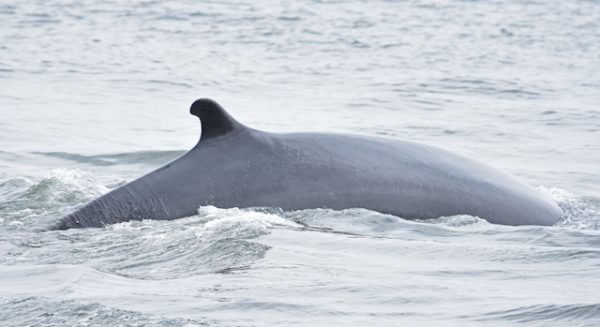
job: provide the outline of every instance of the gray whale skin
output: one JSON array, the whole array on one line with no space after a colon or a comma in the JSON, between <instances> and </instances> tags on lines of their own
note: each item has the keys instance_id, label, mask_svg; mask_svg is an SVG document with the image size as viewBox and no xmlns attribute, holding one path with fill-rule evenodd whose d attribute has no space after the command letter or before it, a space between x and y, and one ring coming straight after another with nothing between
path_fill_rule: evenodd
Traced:
<instances>
[{"instance_id":1,"label":"gray whale skin","mask_svg":"<svg viewBox=\"0 0 600 327\"><path fill-rule=\"evenodd\" d=\"M155 219L165 220L194 215L200 206L211 205L222 208L273 207L289 210L317 208L343 209L350 208L364 208L409 219L424 219L463 214L477 216L495 224L512 225L551 225L560 220L562 211L551 198L486 165L432 146L384 138L337 134L298 133L284 134L269 133L249 128L234 120L218 103L208 99L199 99L192 104L190 112L201 119L201 137L196 146L175 161L98 198L61 219L52 229L63 229L83 227L97 227L130 220Z\"/></svg>"}]
</instances>

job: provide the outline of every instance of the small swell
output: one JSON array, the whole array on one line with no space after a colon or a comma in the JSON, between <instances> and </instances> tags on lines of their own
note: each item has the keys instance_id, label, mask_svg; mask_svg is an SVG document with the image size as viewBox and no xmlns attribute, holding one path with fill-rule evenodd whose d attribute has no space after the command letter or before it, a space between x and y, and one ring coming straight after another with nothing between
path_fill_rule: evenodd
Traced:
<instances>
[{"instance_id":1,"label":"small swell","mask_svg":"<svg viewBox=\"0 0 600 327\"><path fill-rule=\"evenodd\" d=\"M186 151L141 151L122 153L109 154L91 155L84 155L75 153L63 152L33 152L33 154L41 155L95 166L110 166L122 164L142 164L159 165L170 161L184 154Z\"/></svg>"},{"instance_id":2,"label":"small swell","mask_svg":"<svg viewBox=\"0 0 600 327\"><path fill-rule=\"evenodd\" d=\"M189 326L206 325L207 322L180 318L167 318L156 315L149 315L138 312L118 309L104 306L99 304L82 302L74 300L58 300L45 297L12 297L0 299L0 321L7 326L65 326L72 325L101 326L114 325L137 326Z\"/></svg>"},{"instance_id":3,"label":"small swell","mask_svg":"<svg viewBox=\"0 0 600 327\"><path fill-rule=\"evenodd\" d=\"M589 323L595 322L596 324L600 324L600 304L596 303L592 304L580 304L558 305L553 304L549 305L534 305L499 311L488 313L483 320L508 320L513 322L528 323L538 322L541 326L550 321L556 322L561 321L563 322L572 321L580 323L584 322Z\"/></svg>"}]
</instances>

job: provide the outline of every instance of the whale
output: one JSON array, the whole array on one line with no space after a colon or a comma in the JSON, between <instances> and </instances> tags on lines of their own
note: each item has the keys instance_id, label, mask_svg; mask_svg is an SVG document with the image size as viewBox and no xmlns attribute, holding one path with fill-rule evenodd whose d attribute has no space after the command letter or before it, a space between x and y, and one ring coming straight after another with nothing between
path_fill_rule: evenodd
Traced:
<instances>
[{"instance_id":1,"label":"whale","mask_svg":"<svg viewBox=\"0 0 600 327\"><path fill-rule=\"evenodd\" d=\"M337 209L362 208L409 219L431 219L444 216L465 215L476 216L494 224L517 226L522 225L553 225L561 219L562 210L553 199L516 179L485 164L434 146L381 137L330 133L273 133L250 128L237 121L218 103L210 99L198 99L190 106L190 113L200 119L201 135L196 145L182 156L160 168L111 191L84 205L59 220L50 229L64 230L69 228L100 227L125 221L149 219L167 220L196 215L200 206L213 206L221 208L276 208L288 211L319 208Z\"/></svg>"}]
</instances>

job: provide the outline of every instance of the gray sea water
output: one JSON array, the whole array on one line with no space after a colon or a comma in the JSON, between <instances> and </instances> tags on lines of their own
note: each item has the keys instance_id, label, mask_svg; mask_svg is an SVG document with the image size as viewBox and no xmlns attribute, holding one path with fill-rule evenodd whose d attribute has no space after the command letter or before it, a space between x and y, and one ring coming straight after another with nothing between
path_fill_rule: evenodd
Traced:
<instances>
[{"instance_id":1,"label":"gray sea water","mask_svg":"<svg viewBox=\"0 0 600 327\"><path fill-rule=\"evenodd\" d=\"M179 1L0 0L0 326L197 326L330 325L600 326L600 1L358 1ZM194 145L200 134L198 121L187 112L192 100L206 96L221 102L237 119L252 127L272 131L332 131L381 136L437 145L492 165L554 197L566 213L555 227L512 227L493 225L473 216L444 217L431 221L411 221L358 208L340 211L321 209L288 212L272 209L250 210L201 207L196 216L170 221L129 222L100 228L48 232L45 228L76 207L175 158Z\"/></svg>"}]
</instances>

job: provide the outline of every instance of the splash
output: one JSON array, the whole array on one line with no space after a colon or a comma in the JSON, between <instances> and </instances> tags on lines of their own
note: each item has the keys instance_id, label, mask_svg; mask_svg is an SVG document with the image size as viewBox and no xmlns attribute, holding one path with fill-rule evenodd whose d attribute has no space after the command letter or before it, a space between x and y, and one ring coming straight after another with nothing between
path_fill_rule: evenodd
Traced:
<instances>
[{"instance_id":1,"label":"splash","mask_svg":"<svg viewBox=\"0 0 600 327\"><path fill-rule=\"evenodd\" d=\"M54 169L47 175L37 181L24 177L12 177L0 183L0 215L4 222L14 225L33 225L42 226L76 207L110 190L107 186L98 179L94 174L76 169Z\"/></svg>"},{"instance_id":2,"label":"splash","mask_svg":"<svg viewBox=\"0 0 600 327\"><path fill-rule=\"evenodd\" d=\"M541 186L538 190L552 197L559 205L563 211L562 220L555 225L575 229L587 229L596 230L600 229L600 198L589 196L578 196L563 189L553 187L549 188Z\"/></svg>"}]
</instances>

